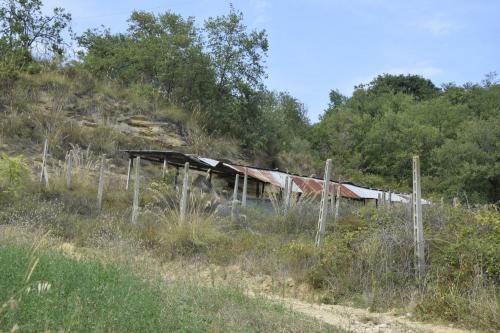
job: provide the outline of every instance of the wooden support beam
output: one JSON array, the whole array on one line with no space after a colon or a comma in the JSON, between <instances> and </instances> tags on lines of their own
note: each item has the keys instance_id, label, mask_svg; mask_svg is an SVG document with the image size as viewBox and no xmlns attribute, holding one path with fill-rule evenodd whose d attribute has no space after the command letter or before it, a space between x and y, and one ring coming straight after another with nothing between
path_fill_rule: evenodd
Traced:
<instances>
[{"instance_id":1,"label":"wooden support beam","mask_svg":"<svg viewBox=\"0 0 500 333\"><path fill-rule=\"evenodd\" d=\"M415 266L417 279L422 283L425 272L425 247L423 230L422 215L421 192L420 169L420 165L419 156L413 156L413 182L412 205L413 203L412 215L414 230L415 261Z\"/></svg>"},{"instance_id":2,"label":"wooden support beam","mask_svg":"<svg viewBox=\"0 0 500 333\"><path fill-rule=\"evenodd\" d=\"M231 212L231 217L233 221L236 221L237 217L237 212L238 196L239 178L239 174L236 174L235 179L234 189L233 196Z\"/></svg>"},{"instance_id":3,"label":"wooden support beam","mask_svg":"<svg viewBox=\"0 0 500 333\"><path fill-rule=\"evenodd\" d=\"M139 202L140 180L140 156L137 156L135 160L135 171L134 188L133 201L132 214L131 218L133 224L137 224L139 215Z\"/></svg>"},{"instance_id":4,"label":"wooden support beam","mask_svg":"<svg viewBox=\"0 0 500 333\"><path fill-rule=\"evenodd\" d=\"M318 248L322 246L324 241L325 227L326 218L328 213L328 208L327 210L328 203L328 199L329 187L331 164L332 160L328 159L326 162L324 176L322 195L320 206L318 225L316 237L315 242L315 246Z\"/></svg>"},{"instance_id":5,"label":"wooden support beam","mask_svg":"<svg viewBox=\"0 0 500 333\"><path fill-rule=\"evenodd\" d=\"M248 172L246 167L245 166L244 173L243 189L242 198L242 206L246 208L247 196L248 176Z\"/></svg>"},{"instance_id":6,"label":"wooden support beam","mask_svg":"<svg viewBox=\"0 0 500 333\"><path fill-rule=\"evenodd\" d=\"M129 184L131 175L131 171L133 164L133 158L131 157L129 157L128 169L127 174L126 185L125 189L128 190L129 188Z\"/></svg>"},{"instance_id":7,"label":"wooden support beam","mask_svg":"<svg viewBox=\"0 0 500 333\"><path fill-rule=\"evenodd\" d=\"M186 162L184 168L183 183L180 202L180 223L186 223L187 211L188 200L189 188L189 162ZM178 173L178 168L177 171Z\"/></svg>"},{"instance_id":8,"label":"wooden support beam","mask_svg":"<svg viewBox=\"0 0 500 333\"><path fill-rule=\"evenodd\" d=\"M176 171L174 177L173 184L174 188L177 188L178 181L179 171L179 167L176 167Z\"/></svg>"},{"instance_id":9,"label":"wooden support beam","mask_svg":"<svg viewBox=\"0 0 500 333\"><path fill-rule=\"evenodd\" d=\"M165 179L167 170L167 160L166 157L163 161L162 176L163 179Z\"/></svg>"},{"instance_id":10,"label":"wooden support beam","mask_svg":"<svg viewBox=\"0 0 500 333\"><path fill-rule=\"evenodd\" d=\"M337 188L336 199L335 205L334 220L334 231L337 226L337 224L339 216L340 209L341 191L341 186L340 177Z\"/></svg>"}]
</instances>

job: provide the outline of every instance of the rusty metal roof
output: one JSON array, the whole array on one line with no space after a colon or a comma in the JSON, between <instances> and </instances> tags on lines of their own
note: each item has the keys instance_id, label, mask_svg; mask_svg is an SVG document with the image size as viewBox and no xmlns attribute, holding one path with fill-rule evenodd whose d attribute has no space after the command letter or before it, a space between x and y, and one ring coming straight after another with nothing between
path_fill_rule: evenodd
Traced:
<instances>
[{"instance_id":1,"label":"rusty metal roof","mask_svg":"<svg viewBox=\"0 0 500 333\"><path fill-rule=\"evenodd\" d=\"M285 188L285 181L287 176L292 177L292 191L298 193L312 194L321 193L324 180L320 178L310 177L292 174L282 171L242 165L234 164L228 161L224 161L188 154L172 151L144 150L123 150L132 158L139 156L143 159L159 163L167 162L167 164L176 167L183 167L187 161L191 170L206 171L210 170L215 173L225 177L233 177L237 174L243 175L246 169L249 178L273 185L281 188ZM330 180L329 193L336 193L337 186L340 186L340 191L341 197L357 200L364 199L377 199L379 193L388 197L388 192L368 188L355 185L351 183L340 183ZM406 196L393 193L391 197L392 201L397 202L407 202Z\"/></svg>"}]
</instances>

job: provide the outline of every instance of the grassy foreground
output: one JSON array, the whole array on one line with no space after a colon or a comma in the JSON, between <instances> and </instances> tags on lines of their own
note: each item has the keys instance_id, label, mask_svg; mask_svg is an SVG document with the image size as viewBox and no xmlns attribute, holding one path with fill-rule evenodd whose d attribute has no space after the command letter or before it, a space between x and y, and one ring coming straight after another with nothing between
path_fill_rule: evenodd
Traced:
<instances>
[{"instance_id":1,"label":"grassy foreground","mask_svg":"<svg viewBox=\"0 0 500 333\"><path fill-rule=\"evenodd\" d=\"M16 245L9 241L3 241L0 247L0 331L8 331L17 327L23 332L47 331L108 332L195 332L216 331L247 332L254 331L313 332L336 331L332 328L296 314L278 305L268 303L261 299L248 298L241 291L224 288L201 288L190 285L177 284L168 286L157 281L146 280L127 272L122 268L93 259L74 259L53 250L34 250L22 245Z\"/></svg>"}]
</instances>

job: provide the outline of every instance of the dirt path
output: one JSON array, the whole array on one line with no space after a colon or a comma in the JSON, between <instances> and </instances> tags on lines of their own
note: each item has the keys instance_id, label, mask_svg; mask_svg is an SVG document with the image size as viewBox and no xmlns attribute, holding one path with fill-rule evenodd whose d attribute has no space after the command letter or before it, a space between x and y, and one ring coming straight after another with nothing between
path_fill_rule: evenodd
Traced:
<instances>
[{"instance_id":1,"label":"dirt path","mask_svg":"<svg viewBox=\"0 0 500 333\"><path fill-rule=\"evenodd\" d=\"M339 305L316 304L301 300L309 293L302 285L297 285L290 279L281 282L273 280L270 276L249 274L238 266L221 267L213 265L209 268L203 265L188 265L181 268L169 266L165 267L164 276L168 279L176 280L190 276L194 282L209 286L230 285L236 285L243 289L251 298L260 296L282 304L296 311L347 331L359 333L377 333L381 332L396 333L404 332L411 333L458 333L473 332L449 326L412 321L409 317L394 313L381 313L371 312L365 309ZM175 270L179 274L172 274ZM283 297L277 295L288 295Z\"/></svg>"},{"instance_id":2,"label":"dirt path","mask_svg":"<svg viewBox=\"0 0 500 333\"><path fill-rule=\"evenodd\" d=\"M279 302L287 306L296 311L324 322L348 331L355 332L373 333L384 332L394 333L399 332L418 333L422 332L439 333L457 333L474 332L455 328L428 323L414 322L403 316L393 315L389 313L376 313L361 309L338 305L313 304L291 298L284 298L272 295L263 295L268 299Z\"/></svg>"}]
</instances>

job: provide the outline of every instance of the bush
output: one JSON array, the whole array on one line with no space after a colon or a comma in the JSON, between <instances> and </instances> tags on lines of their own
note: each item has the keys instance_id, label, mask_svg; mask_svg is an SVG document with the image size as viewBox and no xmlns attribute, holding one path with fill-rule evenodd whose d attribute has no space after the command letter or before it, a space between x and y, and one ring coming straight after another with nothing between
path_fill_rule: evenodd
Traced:
<instances>
[{"instance_id":1,"label":"bush","mask_svg":"<svg viewBox=\"0 0 500 333\"><path fill-rule=\"evenodd\" d=\"M15 197L24 189L30 178L30 170L23 156L9 157L5 152L0 157L0 197Z\"/></svg>"}]
</instances>

